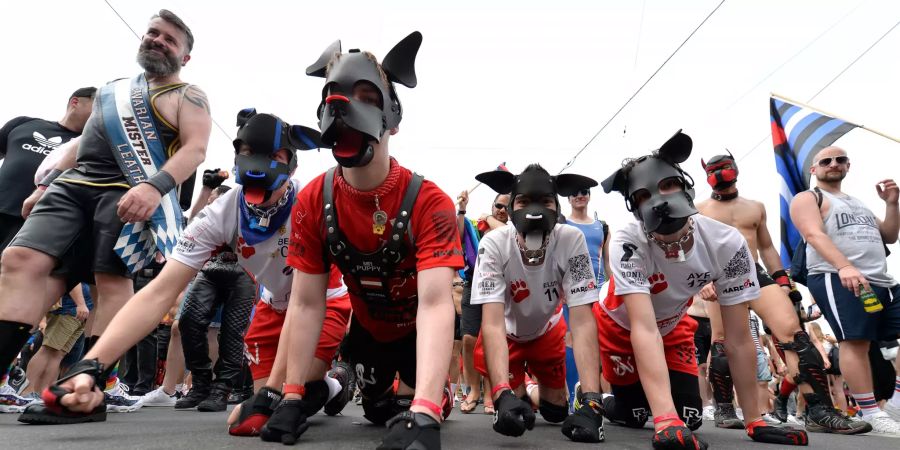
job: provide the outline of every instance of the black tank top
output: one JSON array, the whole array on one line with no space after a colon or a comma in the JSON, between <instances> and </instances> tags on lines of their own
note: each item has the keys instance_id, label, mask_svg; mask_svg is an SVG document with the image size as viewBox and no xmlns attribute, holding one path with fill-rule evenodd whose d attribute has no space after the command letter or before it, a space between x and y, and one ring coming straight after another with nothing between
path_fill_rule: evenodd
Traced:
<instances>
[{"instance_id":1,"label":"black tank top","mask_svg":"<svg viewBox=\"0 0 900 450\"><path fill-rule=\"evenodd\" d=\"M103 117L99 99L94 102L91 115L85 125L78 151L76 167L67 171L58 178L58 181L102 187L108 187L129 188L128 182L118 164L115 156L107 138L103 124ZM163 118L155 106L155 101L160 95L184 87L188 83L177 83L149 89L150 102L159 135L166 151L166 158L171 157L180 146L178 129Z\"/></svg>"}]
</instances>

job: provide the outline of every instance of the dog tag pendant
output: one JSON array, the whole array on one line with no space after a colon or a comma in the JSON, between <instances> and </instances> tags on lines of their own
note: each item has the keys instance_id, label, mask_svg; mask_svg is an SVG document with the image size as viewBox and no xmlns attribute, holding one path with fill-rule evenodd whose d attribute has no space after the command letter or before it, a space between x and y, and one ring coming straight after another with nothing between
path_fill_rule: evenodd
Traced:
<instances>
[{"instance_id":1,"label":"dog tag pendant","mask_svg":"<svg viewBox=\"0 0 900 450\"><path fill-rule=\"evenodd\" d=\"M372 215L373 221L373 233L377 235L383 235L388 218L386 212L379 209Z\"/></svg>"}]
</instances>

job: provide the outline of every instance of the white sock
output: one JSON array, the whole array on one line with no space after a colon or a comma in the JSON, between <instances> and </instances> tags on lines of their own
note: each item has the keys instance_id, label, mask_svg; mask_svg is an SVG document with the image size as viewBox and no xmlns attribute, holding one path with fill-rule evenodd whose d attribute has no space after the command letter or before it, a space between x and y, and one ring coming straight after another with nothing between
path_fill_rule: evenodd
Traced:
<instances>
[{"instance_id":1,"label":"white sock","mask_svg":"<svg viewBox=\"0 0 900 450\"><path fill-rule=\"evenodd\" d=\"M895 390L889 402L894 406L900 408L900 375L898 375L895 380Z\"/></svg>"},{"instance_id":2,"label":"white sock","mask_svg":"<svg viewBox=\"0 0 900 450\"><path fill-rule=\"evenodd\" d=\"M184 384L182 383L180 384L176 384L175 388L175 392L183 392L184 388Z\"/></svg>"},{"instance_id":3,"label":"white sock","mask_svg":"<svg viewBox=\"0 0 900 450\"><path fill-rule=\"evenodd\" d=\"M339 381L335 378L326 375L324 379L329 389L328 402L335 397L341 392L343 388Z\"/></svg>"}]
</instances>

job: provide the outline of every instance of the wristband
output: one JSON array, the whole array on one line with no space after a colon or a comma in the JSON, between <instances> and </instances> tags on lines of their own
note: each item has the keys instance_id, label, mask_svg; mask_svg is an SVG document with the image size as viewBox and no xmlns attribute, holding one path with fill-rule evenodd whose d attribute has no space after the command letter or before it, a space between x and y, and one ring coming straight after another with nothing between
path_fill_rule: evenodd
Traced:
<instances>
[{"instance_id":1,"label":"wristband","mask_svg":"<svg viewBox=\"0 0 900 450\"><path fill-rule=\"evenodd\" d=\"M423 407L427 409L433 413L438 417L442 417L442 411L440 407L436 404L426 399L419 398L415 399L411 402L411 406L419 406Z\"/></svg>"},{"instance_id":2,"label":"wristband","mask_svg":"<svg viewBox=\"0 0 900 450\"><path fill-rule=\"evenodd\" d=\"M680 426L684 425L677 413L671 413L665 414L658 416L654 416L653 421L655 425L661 422L666 421L670 421L681 422Z\"/></svg>"},{"instance_id":3,"label":"wristband","mask_svg":"<svg viewBox=\"0 0 900 450\"><path fill-rule=\"evenodd\" d=\"M774 281L781 286L787 287L791 287L791 281L789 276L785 270L781 269L772 273L771 275Z\"/></svg>"},{"instance_id":4,"label":"wristband","mask_svg":"<svg viewBox=\"0 0 900 450\"><path fill-rule=\"evenodd\" d=\"M506 389L511 390L512 390L511 386L507 383L503 383L493 387L491 391L491 396L492 398L499 392Z\"/></svg>"},{"instance_id":5,"label":"wristband","mask_svg":"<svg viewBox=\"0 0 900 450\"><path fill-rule=\"evenodd\" d=\"M289 384L284 384L283 395L293 394L297 394L302 397L306 395L306 390L305 385Z\"/></svg>"},{"instance_id":6,"label":"wristband","mask_svg":"<svg viewBox=\"0 0 900 450\"><path fill-rule=\"evenodd\" d=\"M147 180L142 182L149 184L159 191L163 197L176 187L176 183L172 175L163 170L161 170Z\"/></svg>"},{"instance_id":7,"label":"wristband","mask_svg":"<svg viewBox=\"0 0 900 450\"><path fill-rule=\"evenodd\" d=\"M48 186L58 177L63 173L61 170L54 168L42 179L38 186L44 186L44 187Z\"/></svg>"},{"instance_id":8,"label":"wristband","mask_svg":"<svg viewBox=\"0 0 900 450\"><path fill-rule=\"evenodd\" d=\"M466 214L466 210L458 210L457 215L464 215Z\"/></svg>"},{"instance_id":9,"label":"wristband","mask_svg":"<svg viewBox=\"0 0 900 450\"><path fill-rule=\"evenodd\" d=\"M43 185L38 185L36 188L36 190L45 191L48 187L49 186Z\"/></svg>"}]
</instances>

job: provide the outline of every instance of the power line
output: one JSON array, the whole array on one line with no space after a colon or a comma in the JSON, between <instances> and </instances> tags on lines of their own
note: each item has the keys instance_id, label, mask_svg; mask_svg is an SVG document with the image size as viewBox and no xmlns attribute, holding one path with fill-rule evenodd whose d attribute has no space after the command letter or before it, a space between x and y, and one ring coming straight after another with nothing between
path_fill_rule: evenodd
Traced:
<instances>
[{"instance_id":1,"label":"power line","mask_svg":"<svg viewBox=\"0 0 900 450\"><path fill-rule=\"evenodd\" d=\"M883 34L873 43L861 53L852 61L846 66L834 77L805 102L808 103L812 101L846 72L873 48L885 38L889 34L900 25L900 19L894 25ZM738 161L741 161L758 149L771 135L770 132L749 151L741 157Z\"/></svg>"},{"instance_id":2,"label":"power line","mask_svg":"<svg viewBox=\"0 0 900 450\"><path fill-rule=\"evenodd\" d=\"M108 0L104 0L104 2L121 21L132 33L139 41L141 37L119 13L109 2ZM213 123L223 134L231 142L233 139L217 121L210 115L211 119Z\"/></svg>"},{"instance_id":3,"label":"power line","mask_svg":"<svg viewBox=\"0 0 900 450\"><path fill-rule=\"evenodd\" d=\"M561 173L573 165L578 156L590 145L621 112L663 68L694 35L723 4L726 0L722 0L703 20L684 40L663 62L650 76L629 98L609 119L566 164L557 174Z\"/></svg>"}]
</instances>

